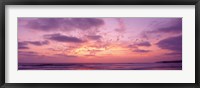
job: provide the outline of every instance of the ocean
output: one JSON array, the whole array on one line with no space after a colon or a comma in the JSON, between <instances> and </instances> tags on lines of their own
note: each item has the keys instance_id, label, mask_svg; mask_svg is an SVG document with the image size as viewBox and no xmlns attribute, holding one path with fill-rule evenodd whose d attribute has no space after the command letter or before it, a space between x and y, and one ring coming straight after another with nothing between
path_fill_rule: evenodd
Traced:
<instances>
[{"instance_id":1,"label":"ocean","mask_svg":"<svg viewBox=\"0 0 200 88\"><path fill-rule=\"evenodd\" d=\"M18 70L182 70L182 63L19 63L18 66Z\"/></svg>"}]
</instances>

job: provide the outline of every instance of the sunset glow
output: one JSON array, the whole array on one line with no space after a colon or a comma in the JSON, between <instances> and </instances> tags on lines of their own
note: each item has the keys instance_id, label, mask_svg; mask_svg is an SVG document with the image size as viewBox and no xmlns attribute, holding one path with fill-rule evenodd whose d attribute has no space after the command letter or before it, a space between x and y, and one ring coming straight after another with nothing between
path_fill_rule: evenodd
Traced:
<instances>
[{"instance_id":1,"label":"sunset glow","mask_svg":"<svg viewBox=\"0 0 200 88\"><path fill-rule=\"evenodd\" d=\"M152 63L162 61L173 61L182 60L182 18L18 18L18 62L21 63Z\"/></svg>"}]
</instances>

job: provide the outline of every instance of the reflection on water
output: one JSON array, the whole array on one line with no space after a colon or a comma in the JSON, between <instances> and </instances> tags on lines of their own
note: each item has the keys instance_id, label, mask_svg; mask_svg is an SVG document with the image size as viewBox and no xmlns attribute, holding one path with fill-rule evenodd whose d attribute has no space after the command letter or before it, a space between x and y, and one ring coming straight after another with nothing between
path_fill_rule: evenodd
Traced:
<instances>
[{"instance_id":1,"label":"reflection on water","mask_svg":"<svg viewBox=\"0 0 200 88\"><path fill-rule=\"evenodd\" d=\"M20 63L18 67L18 70L182 70L182 63L63 63L51 64L39 63L41 64L35 63Z\"/></svg>"}]
</instances>

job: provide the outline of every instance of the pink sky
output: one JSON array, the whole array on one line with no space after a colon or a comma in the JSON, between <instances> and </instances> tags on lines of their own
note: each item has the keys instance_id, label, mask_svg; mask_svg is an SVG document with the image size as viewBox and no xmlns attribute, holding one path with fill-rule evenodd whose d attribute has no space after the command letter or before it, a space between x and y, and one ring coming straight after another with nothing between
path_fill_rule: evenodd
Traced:
<instances>
[{"instance_id":1,"label":"pink sky","mask_svg":"<svg viewBox=\"0 0 200 88\"><path fill-rule=\"evenodd\" d=\"M19 63L150 63L160 61L182 60L182 18L18 18L18 59Z\"/></svg>"}]
</instances>

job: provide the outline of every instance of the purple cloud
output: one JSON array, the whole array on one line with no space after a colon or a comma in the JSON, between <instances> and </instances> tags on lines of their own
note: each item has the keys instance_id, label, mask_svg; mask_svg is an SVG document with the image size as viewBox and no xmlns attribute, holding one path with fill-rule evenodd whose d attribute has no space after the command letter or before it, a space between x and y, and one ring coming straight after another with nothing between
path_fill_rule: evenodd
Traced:
<instances>
[{"instance_id":1,"label":"purple cloud","mask_svg":"<svg viewBox=\"0 0 200 88\"><path fill-rule=\"evenodd\" d=\"M30 51L18 51L18 55L27 56L37 56L38 54L38 53Z\"/></svg>"},{"instance_id":2,"label":"purple cloud","mask_svg":"<svg viewBox=\"0 0 200 88\"><path fill-rule=\"evenodd\" d=\"M151 46L150 42L146 41L142 41L142 42L135 43L134 45L139 46L148 46L146 47Z\"/></svg>"},{"instance_id":3,"label":"purple cloud","mask_svg":"<svg viewBox=\"0 0 200 88\"><path fill-rule=\"evenodd\" d=\"M28 43L24 42L18 42L18 49L29 49L29 47L27 47Z\"/></svg>"},{"instance_id":4,"label":"purple cloud","mask_svg":"<svg viewBox=\"0 0 200 88\"><path fill-rule=\"evenodd\" d=\"M99 35L90 35L86 37L92 40L100 40L98 39L103 38Z\"/></svg>"},{"instance_id":5,"label":"purple cloud","mask_svg":"<svg viewBox=\"0 0 200 88\"><path fill-rule=\"evenodd\" d=\"M45 40L47 41L27 41L27 43L38 46L47 45L49 44L49 41Z\"/></svg>"},{"instance_id":6,"label":"purple cloud","mask_svg":"<svg viewBox=\"0 0 200 88\"><path fill-rule=\"evenodd\" d=\"M57 56L66 58L66 59L70 58L74 58L78 57L74 55L70 55L60 54L54 54L54 56L56 56L57 58Z\"/></svg>"},{"instance_id":7,"label":"purple cloud","mask_svg":"<svg viewBox=\"0 0 200 88\"><path fill-rule=\"evenodd\" d=\"M180 52L173 52L171 53L167 53L164 55L171 55L169 56L173 55L171 56L176 55L182 55L182 53Z\"/></svg>"},{"instance_id":8,"label":"purple cloud","mask_svg":"<svg viewBox=\"0 0 200 88\"><path fill-rule=\"evenodd\" d=\"M23 46L19 46L18 49L29 49L29 47Z\"/></svg>"},{"instance_id":9,"label":"purple cloud","mask_svg":"<svg viewBox=\"0 0 200 88\"><path fill-rule=\"evenodd\" d=\"M137 50L133 50L133 52L146 53L151 51L149 50L136 49Z\"/></svg>"},{"instance_id":10,"label":"purple cloud","mask_svg":"<svg viewBox=\"0 0 200 88\"><path fill-rule=\"evenodd\" d=\"M125 31L126 31L125 25L122 19L118 18L115 20L117 20L119 27L120 28L117 28L114 30L120 33L124 32Z\"/></svg>"},{"instance_id":11,"label":"purple cloud","mask_svg":"<svg viewBox=\"0 0 200 88\"><path fill-rule=\"evenodd\" d=\"M58 33L56 34L52 34L44 35L44 38L56 41L61 42L68 42L77 43L81 43L86 42L78 38L64 35L62 35Z\"/></svg>"},{"instance_id":12,"label":"purple cloud","mask_svg":"<svg viewBox=\"0 0 200 88\"><path fill-rule=\"evenodd\" d=\"M181 52L182 50L182 35L179 36L174 37L170 37L162 40L157 43L158 47L160 47L162 49L166 49L174 51Z\"/></svg>"},{"instance_id":13,"label":"purple cloud","mask_svg":"<svg viewBox=\"0 0 200 88\"><path fill-rule=\"evenodd\" d=\"M143 46L147 47L151 46L151 43L147 41L136 42L139 41L137 40L135 41L136 43L126 46L131 49L136 49L132 51L137 52L149 52L149 50L141 50L140 51L139 46Z\"/></svg>"},{"instance_id":14,"label":"purple cloud","mask_svg":"<svg viewBox=\"0 0 200 88\"><path fill-rule=\"evenodd\" d=\"M86 30L84 29L89 29L93 27L97 27L103 25L104 23L104 21L100 19L94 18L72 18L72 19L68 21L69 20L65 21L65 23L70 24L71 24L76 28L83 29Z\"/></svg>"},{"instance_id":15,"label":"purple cloud","mask_svg":"<svg viewBox=\"0 0 200 88\"><path fill-rule=\"evenodd\" d=\"M25 26L25 27L30 28L35 30L46 31L50 31L59 30L57 29L67 31L74 29L77 29L86 30L90 29L94 27L98 27L104 24L104 21L102 19L94 18L39 18L37 19L33 18L32 20L28 20L26 25ZM19 20L24 20L28 18L26 18L19 18Z\"/></svg>"},{"instance_id":16,"label":"purple cloud","mask_svg":"<svg viewBox=\"0 0 200 88\"><path fill-rule=\"evenodd\" d=\"M92 57L96 55L92 55L88 54L89 55L83 55L85 56Z\"/></svg>"},{"instance_id":17,"label":"purple cloud","mask_svg":"<svg viewBox=\"0 0 200 88\"><path fill-rule=\"evenodd\" d=\"M62 18L37 18L39 19L29 20L26 26L27 27L32 29L39 30L47 31L55 29L59 27L61 22ZM27 19L25 18L18 18L21 19Z\"/></svg>"},{"instance_id":18,"label":"purple cloud","mask_svg":"<svg viewBox=\"0 0 200 88\"><path fill-rule=\"evenodd\" d=\"M28 44L37 45L35 46L40 46L49 44L49 42L47 41L24 41L22 42L18 42L18 49L29 49Z\"/></svg>"},{"instance_id":19,"label":"purple cloud","mask_svg":"<svg viewBox=\"0 0 200 88\"><path fill-rule=\"evenodd\" d=\"M162 25L161 27L157 27L157 29L152 31L149 31L153 33L158 32L158 33L181 33L182 32L182 18L177 18L170 21L169 23L166 24L166 25L168 24L169 26L165 26L163 27ZM170 25L169 24L170 24ZM157 26L157 25L156 26Z\"/></svg>"},{"instance_id":20,"label":"purple cloud","mask_svg":"<svg viewBox=\"0 0 200 88\"><path fill-rule=\"evenodd\" d=\"M25 46L18 46L18 49L29 49L29 47Z\"/></svg>"}]
</instances>

